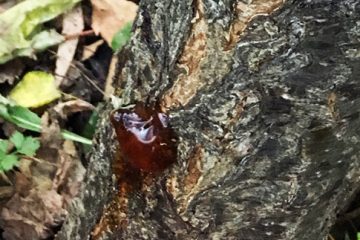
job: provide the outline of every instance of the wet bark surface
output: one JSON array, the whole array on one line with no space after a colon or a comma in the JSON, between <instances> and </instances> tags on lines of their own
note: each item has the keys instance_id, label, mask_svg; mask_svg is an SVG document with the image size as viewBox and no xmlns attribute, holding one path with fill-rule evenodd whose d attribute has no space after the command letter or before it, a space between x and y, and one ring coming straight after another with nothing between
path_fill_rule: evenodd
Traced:
<instances>
[{"instance_id":1,"label":"wet bark surface","mask_svg":"<svg viewBox=\"0 0 360 240\"><path fill-rule=\"evenodd\" d=\"M338 213L347 205L359 188L360 176L360 121L359 117L360 95L360 2L355 0L267 1L202 0L197 1L150 0L141 2L131 41L119 55L118 75L114 81L121 104L131 104L137 101L158 102L171 118L171 124L179 138L177 162L164 172L153 176L141 176L140 186L132 191L118 190L119 183L113 175L112 166L117 146L109 119L109 111L114 107L110 105L105 109L89 164L87 176L82 193L76 200L57 239L290 239L321 239L326 236Z\"/></svg>"}]
</instances>

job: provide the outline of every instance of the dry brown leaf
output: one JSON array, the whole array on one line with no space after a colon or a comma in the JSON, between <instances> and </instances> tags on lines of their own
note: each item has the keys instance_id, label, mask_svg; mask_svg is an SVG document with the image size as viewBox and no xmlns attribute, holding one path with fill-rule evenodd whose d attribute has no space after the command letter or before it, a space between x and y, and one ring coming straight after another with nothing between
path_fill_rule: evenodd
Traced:
<instances>
[{"instance_id":1,"label":"dry brown leaf","mask_svg":"<svg viewBox=\"0 0 360 240\"><path fill-rule=\"evenodd\" d=\"M74 57L78 42L78 38L75 37L64 42L59 45L57 53L56 70L55 68L56 81L57 87L61 84L69 68ZM62 33L66 35L73 35L78 34L83 31L84 25L83 16L81 6L78 6L66 14L63 19L63 28Z\"/></svg>"},{"instance_id":2,"label":"dry brown leaf","mask_svg":"<svg viewBox=\"0 0 360 240\"><path fill-rule=\"evenodd\" d=\"M15 186L16 192L23 196L26 196L30 190L31 186L31 182L28 177L24 174L20 172L15 172L15 179L16 183Z\"/></svg>"},{"instance_id":3,"label":"dry brown leaf","mask_svg":"<svg viewBox=\"0 0 360 240\"><path fill-rule=\"evenodd\" d=\"M105 41L101 39L93 43L86 46L84 46L83 53L81 59L81 61L84 61L88 59L94 55L98 47L102 45L104 42Z\"/></svg>"},{"instance_id":4,"label":"dry brown leaf","mask_svg":"<svg viewBox=\"0 0 360 240\"><path fill-rule=\"evenodd\" d=\"M62 189L61 194L64 198L65 205L70 204L71 200L77 195L80 189L85 173L85 169L81 163L79 159L77 151L73 142L68 140L66 140L63 145L60 155L61 163L55 175L53 182L53 189Z\"/></svg>"},{"instance_id":5,"label":"dry brown leaf","mask_svg":"<svg viewBox=\"0 0 360 240\"><path fill-rule=\"evenodd\" d=\"M8 177L4 172L0 172L0 180L2 180L10 185L12 185L12 183Z\"/></svg>"},{"instance_id":6,"label":"dry brown leaf","mask_svg":"<svg viewBox=\"0 0 360 240\"><path fill-rule=\"evenodd\" d=\"M123 0L91 0L93 8L92 23L92 27L95 33L101 35L110 46L113 37L125 24L134 20L137 12L138 6L134 3L129 1Z\"/></svg>"},{"instance_id":7,"label":"dry brown leaf","mask_svg":"<svg viewBox=\"0 0 360 240\"><path fill-rule=\"evenodd\" d=\"M65 182L63 185L63 190L61 193L63 197L64 195L64 201L67 207L68 206L69 206L72 200L75 196L77 196L80 191L85 174L86 170L79 159L75 160L77 161L73 161L71 168L69 170L68 176L65 180Z\"/></svg>"},{"instance_id":8,"label":"dry brown leaf","mask_svg":"<svg viewBox=\"0 0 360 240\"><path fill-rule=\"evenodd\" d=\"M85 101L78 99L74 100L72 100L65 102L57 104L54 108L55 111L64 119L66 119L69 114L77 112L86 111L95 109L95 107L91 104Z\"/></svg>"},{"instance_id":9,"label":"dry brown leaf","mask_svg":"<svg viewBox=\"0 0 360 240\"><path fill-rule=\"evenodd\" d=\"M49 148L56 149L62 144L63 140L60 133L60 128L58 124L57 120L50 120L50 117L48 112L46 112L42 115L41 120L41 121L42 130L40 142L41 140L41 147L38 152L38 155L40 155L40 158L46 159L41 156L41 152L43 148L47 149ZM53 162L57 162L55 161L50 161Z\"/></svg>"},{"instance_id":10,"label":"dry brown leaf","mask_svg":"<svg viewBox=\"0 0 360 240\"><path fill-rule=\"evenodd\" d=\"M66 209L73 198L79 191L85 172L80 160L79 155L72 141L64 140L60 137L60 130L56 119L50 116L59 116L54 112L45 112L42 117L42 125L43 131L41 137L41 146L36 155L38 159L33 158L21 159L19 167L20 171L15 173L15 192L10 199L0 211L0 228L3 229L3 238L18 240L43 239L53 236L53 228L59 226L65 218L67 213Z\"/></svg>"},{"instance_id":11,"label":"dry brown leaf","mask_svg":"<svg viewBox=\"0 0 360 240\"><path fill-rule=\"evenodd\" d=\"M15 194L2 210L0 215L1 221L1 226L4 231L2 236L6 239L13 239L15 240L20 239L24 240L41 239L49 237L53 234L51 227L55 226L62 222L66 216L66 212L63 208L63 197L53 190L47 191L38 191L33 189L28 196L23 197L18 194Z\"/></svg>"},{"instance_id":12,"label":"dry brown leaf","mask_svg":"<svg viewBox=\"0 0 360 240\"><path fill-rule=\"evenodd\" d=\"M60 150L60 155L59 153L60 159L60 163L59 168L58 168L53 181L53 188L56 189L64 183L66 177L69 170L72 165L72 155L68 154L66 151ZM72 141L67 141L65 142L69 145L73 145L73 146L75 153L75 157L76 155L76 151Z\"/></svg>"},{"instance_id":13,"label":"dry brown leaf","mask_svg":"<svg viewBox=\"0 0 360 240\"><path fill-rule=\"evenodd\" d=\"M12 196L14 192L14 187L12 186L1 186L0 189L0 199L8 198Z\"/></svg>"},{"instance_id":14,"label":"dry brown leaf","mask_svg":"<svg viewBox=\"0 0 360 240\"><path fill-rule=\"evenodd\" d=\"M2 129L5 135L5 136L9 137L17 130L15 125L12 123L8 122L4 122L3 124L2 122Z\"/></svg>"},{"instance_id":15,"label":"dry brown leaf","mask_svg":"<svg viewBox=\"0 0 360 240\"><path fill-rule=\"evenodd\" d=\"M6 82L12 85L16 79L20 76L23 71L25 67L23 63L18 59L15 59L5 64L1 64L0 67L0 84Z\"/></svg>"},{"instance_id":16,"label":"dry brown leaf","mask_svg":"<svg viewBox=\"0 0 360 240\"><path fill-rule=\"evenodd\" d=\"M19 166L18 167L21 173L25 175L26 177L30 178L32 177L32 173L31 172L30 167L32 163L32 161L29 161L29 160L25 158L21 158L19 162Z\"/></svg>"}]
</instances>

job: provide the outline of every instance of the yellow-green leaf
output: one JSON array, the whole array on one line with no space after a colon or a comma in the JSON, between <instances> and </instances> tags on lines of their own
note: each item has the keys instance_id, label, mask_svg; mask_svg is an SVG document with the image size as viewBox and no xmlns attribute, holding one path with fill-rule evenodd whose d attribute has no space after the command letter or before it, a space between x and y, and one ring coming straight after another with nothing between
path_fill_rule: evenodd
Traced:
<instances>
[{"instance_id":1,"label":"yellow-green leaf","mask_svg":"<svg viewBox=\"0 0 360 240\"><path fill-rule=\"evenodd\" d=\"M62 35L53 30L42 30L42 24L54 18L70 9L81 0L25 0L0 14L0 64L4 63L18 56L26 56L33 57L35 52L45 49L50 46L57 44L64 40Z\"/></svg>"},{"instance_id":2,"label":"yellow-green leaf","mask_svg":"<svg viewBox=\"0 0 360 240\"><path fill-rule=\"evenodd\" d=\"M14 88L9 94L9 98L16 102L19 105L25 107L39 107L43 105L47 104L60 97L60 93L57 88L55 84L55 80L54 76L48 73L40 71L33 71L27 73L23 78Z\"/></svg>"}]
</instances>

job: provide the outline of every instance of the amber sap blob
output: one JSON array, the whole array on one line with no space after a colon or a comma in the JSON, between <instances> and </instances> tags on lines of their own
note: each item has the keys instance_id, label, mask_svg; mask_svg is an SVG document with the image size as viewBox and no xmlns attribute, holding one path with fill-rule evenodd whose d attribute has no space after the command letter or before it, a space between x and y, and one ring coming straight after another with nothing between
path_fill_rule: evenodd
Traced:
<instances>
[{"instance_id":1,"label":"amber sap blob","mask_svg":"<svg viewBox=\"0 0 360 240\"><path fill-rule=\"evenodd\" d=\"M176 138L174 132L169 125L169 120L168 116L160 111L158 111L154 108L145 106L143 103L138 103L131 109L124 108L113 111L111 115L111 121L115 129L121 152L122 158L133 168L147 172L158 172L163 170L176 161L177 149Z\"/></svg>"}]
</instances>

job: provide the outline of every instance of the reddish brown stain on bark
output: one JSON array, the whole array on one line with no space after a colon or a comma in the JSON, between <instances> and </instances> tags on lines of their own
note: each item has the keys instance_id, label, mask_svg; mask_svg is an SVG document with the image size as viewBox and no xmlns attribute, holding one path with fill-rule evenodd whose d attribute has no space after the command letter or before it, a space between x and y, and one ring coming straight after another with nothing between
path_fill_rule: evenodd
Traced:
<instances>
[{"instance_id":1,"label":"reddish brown stain on bark","mask_svg":"<svg viewBox=\"0 0 360 240\"><path fill-rule=\"evenodd\" d=\"M111 114L111 121L115 129L122 157L132 168L147 172L158 172L162 171L175 162L177 155L177 150L175 133L173 131L170 127L168 118L165 114L154 107L147 106L143 103L137 103L133 109L118 109Z\"/></svg>"},{"instance_id":2,"label":"reddish brown stain on bark","mask_svg":"<svg viewBox=\"0 0 360 240\"><path fill-rule=\"evenodd\" d=\"M115 190L113 198L107 206L105 206L102 216L92 232L92 239L99 239L104 232L117 230L126 226L128 222L127 211L128 213L128 203L133 195L146 190L149 185L153 184L155 178L176 161L177 153L177 143L174 131L170 128L169 119L163 112L159 111L159 107L142 103L138 103L132 108L127 108L115 110L110 117L116 133L118 142L118 150L112 164L112 170L117 182L118 188Z\"/></svg>"}]
</instances>

